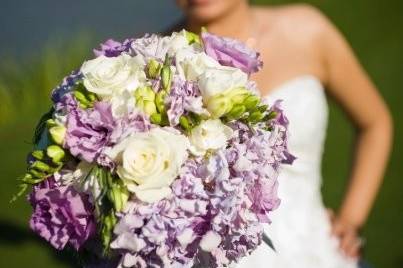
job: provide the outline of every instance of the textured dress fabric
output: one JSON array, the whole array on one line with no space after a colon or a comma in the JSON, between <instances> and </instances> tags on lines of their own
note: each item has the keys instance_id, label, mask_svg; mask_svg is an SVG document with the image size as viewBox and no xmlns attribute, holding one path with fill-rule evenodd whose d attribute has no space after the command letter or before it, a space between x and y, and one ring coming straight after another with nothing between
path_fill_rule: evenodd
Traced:
<instances>
[{"instance_id":1,"label":"textured dress fabric","mask_svg":"<svg viewBox=\"0 0 403 268\"><path fill-rule=\"evenodd\" d=\"M292 166L285 166L279 176L279 196L282 200L279 208L271 214L272 224L265 225L265 232L272 241L276 251L272 250L265 242L254 252L240 261L235 267L240 268L354 268L358 267L357 261L348 258L339 251L337 239L330 235L331 227L321 195L321 162L327 127L328 109L323 85L316 77L309 75L304 75L291 80L273 90L266 98L270 104L279 99L283 100L282 105L289 120L289 150L297 158Z\"/></svg>"}]
</instances>

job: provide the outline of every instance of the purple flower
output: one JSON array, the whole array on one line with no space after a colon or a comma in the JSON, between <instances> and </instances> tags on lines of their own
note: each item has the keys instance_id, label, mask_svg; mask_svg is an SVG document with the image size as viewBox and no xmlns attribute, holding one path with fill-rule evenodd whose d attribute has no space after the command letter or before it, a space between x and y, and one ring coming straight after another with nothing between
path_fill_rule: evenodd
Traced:
<instances>
[{"instance_id":1,"label":"purple flower","mask_svg":"<svg viewBox=\"0 0 403 268\"><path fill-rule=\"evenodd\" d=\"M247 47L242 43L236 40L229 38L220 37L206 32L201 34L206 54L212 57L218 61L222 65L235 67L240 69L246 73L249 74L256 72L261 68L263 64L259 57L259 53Z\"/></svg>"},{"instance_id":2,"label":"purple flower","mask_svg":"<svg viewBox=\"0 0 403 268\"><path fill-rule=\"evenodd\" d=\"M134 39L128 39L126 40L122 43L116 41L112 39L110 39L100 45L100 49L94 49L94 53L97 57L103 55L107 57L116 57L123 53L121 52L126 52L130 50L131 44L133 40Z\"/></svg>"},{"instance_id":3,"label":"purple flower","mask_svg":"<svg viewBox=\"0 0 403 268\"><path fill-rule=\"evenodd\" d=\"M289 123L289 122L282 109L281 108L281 100L278 100L271 106L270 111L276 112L277 114L276 118L270 122L271 126L274 128L280 129L279 131L284 135L284 139L282 139L282 144L278 147L283 147L282 151L280 148L280 150L284 158L281 162L283 164L287 164L291 165L297 158L289 152L288 147L288 140L287 131Z\"/></svg>"},{"instance_id":4,"label":"purple flower","mask_svg":"<svg viewBox=\"0 0 403 268\"><path fill-rule=\"evenodd\" d=\"M51 98L54 103L57 103L61 101L64 95L70 92L77 84L82 79L82 75L80 71L73 71L69 76L65 77L62 83L52 91Z\"/></svg>"},{"instance_id":5,"label":"purple flower","mask_svg":"<svg viewBox=\"0 0 403 268\"><path fill-rule=\"evenodd\" d=\"M163 38L159 36L154 34L150 35L151 34L146 34L144 37L140 38L134 39L131 45L131 48L133 52L137 55L142 55L144 58L149 59L155 59L159 61L163 61L168 50L168 47L166 43Z\"/></svg>"},{"instance_id":6,"label":"purple flower","mask_svg":"<svg viewBox=\"0 0 403 268\"><path fill-rule=\"evenodd\" d=\"M202 98L196 84L194 83L182 80L178 77L175 77L172 86L170 93L167 100L169 107L167 111L168 118L171 126L175 126L179 124L179 119L186 111L201 114L205 112L202 106Z\"/></svg>"},{"instance_id":7,"label":"purple flower","mask_svg":"<svg viewBox=\"0 0 403 268\"><path fill-rule=\"evenodd\" d=\"M96 228L93 213L93 206L89 201L88 196L77 192L72 186L66 186L58 187L52 178L51 178L34 187L33 192L29 195L29 200L34 210L33 214L30 221L30 228L50 243L55 249L62 250L68 243L77 250L95 233Z\"/></svg>"},{"instance_id":8,"label":"purple flower","mask_svg":"<svg viewBox=\"0 0 403 268\"><path fill-rule=\"evenodd\" d=\"M257 216L261 222L269 223L271 222L268 216L268 213L278 208L280 204L280 200L277 196L278 182L277 180L264 180L260 179L250 190L248 194L249 194L250 198L254 202L251 208Z\"/></svg>"},{"instance_id":9,"label":"purple flower","mask_svg":"<svg viewBox=\"0 0 403 268\"><path fill-rule=\"evenodd\" d=\"M103 102L96 102L93 109L84 110L76 106L75 108L70 107L70 111L67 116L67 121L66 125L67 129L64 145L64 147L68 149L72 155L91 163L98 157L102 150L109 142L110 137L116 125L112 114L110 105Z\"/></svg>"}]
</instances>

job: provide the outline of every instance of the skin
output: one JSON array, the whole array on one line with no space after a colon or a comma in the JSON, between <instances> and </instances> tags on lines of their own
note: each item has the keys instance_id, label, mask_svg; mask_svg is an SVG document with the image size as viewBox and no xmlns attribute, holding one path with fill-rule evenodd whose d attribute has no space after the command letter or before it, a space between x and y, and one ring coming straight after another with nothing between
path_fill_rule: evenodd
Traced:
<instances>
[{"instance_id":1,"label":"skin","mask_svg":"<svg viewBox=\"0 0 403 268\"><path fill-rule=\"evenodd\" d=\"M184 25L179 25L197 33L203 25L213 33L242 40L259 51L265 64L262 70L251 78L257 82L260 89L266 89L262 94L269 94L272 89L294 78L309 74L320 79L330 96L336 100L350 117L352 122L357 128L357 140L355 150L355 156L348 189L338 212L329 211L334 235L339 238L341 251L346 255L353 258L359 257L361 244L359 237L359 231L365 224L383 179L392 143L393 124L390 113L376 87L360 64L346 40L330 21L318 10L311 6L298 4L275 7L251 7L246 0L176 0L185 15Z\"/></svg>"}]
</instances>

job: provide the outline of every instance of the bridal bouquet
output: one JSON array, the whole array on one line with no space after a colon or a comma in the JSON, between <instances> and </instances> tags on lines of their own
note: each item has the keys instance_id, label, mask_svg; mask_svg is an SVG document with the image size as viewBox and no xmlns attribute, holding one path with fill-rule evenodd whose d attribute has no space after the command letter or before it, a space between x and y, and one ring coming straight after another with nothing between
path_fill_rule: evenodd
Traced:
<instances>
[{"instance_id":1,"label":"bridal bouquet","mask_svg":"<svg viewBox=\"0 0 403 268\"><path fill-rule=\"evenodd\" d=\"M79 70L72 73L52 93L53 107L41 119L35 132L33 150L28 157L28 170L22 181L23 190L32 185L29 201L34 209L30 222L32 229L57 249L61 250L69 246L80 252L89 252L103 259L99 263L120 267L190 267L194 266L217 267L227 266L252 252L262 241L263 230L262 223L269 223L269 213L278 207L280 201L277 195L277 177L282 164L291 164L294 158L287 150L287 121L277 101L271 108L259 96L255 85L248 77L263 65L256 53L235 40L219 37L203 31L200 36L183 30L166 37L150 35L137 39L129 39L122 43L110 40L103 44L99 50L95 50L96 58L86 61Z\"/></svg>"}]
</instances>

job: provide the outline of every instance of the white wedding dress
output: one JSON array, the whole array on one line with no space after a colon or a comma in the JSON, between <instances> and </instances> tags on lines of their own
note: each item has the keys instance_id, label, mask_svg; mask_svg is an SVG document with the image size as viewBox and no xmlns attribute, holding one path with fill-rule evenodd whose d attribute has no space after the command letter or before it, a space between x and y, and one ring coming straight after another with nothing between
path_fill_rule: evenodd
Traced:
<instances>
[{"instance_id":1,"label":"white wedding dress","mask_svg":"<svg viewBox=\"0 0 403 268\"><path fill-rule=\"evenodd\" d=\"M278 87L267 96L269 104L278 99L283 99L282 106L290 122L289 127L289 148L291 153L297 157L292 166L285 166L279 176L279 196L282 200L279 208L271 214L272 224L265 226L265 232L272 241L276 251L272 250L265 242L254 252L240 261L235 268L358 268L358 263L342 255L338 249L338 242L330 233L330 223L321 196L321 161L327 126L328 109L323 86L317 77L306 75L293 79Z\"/></svg>"}]
</instances>

